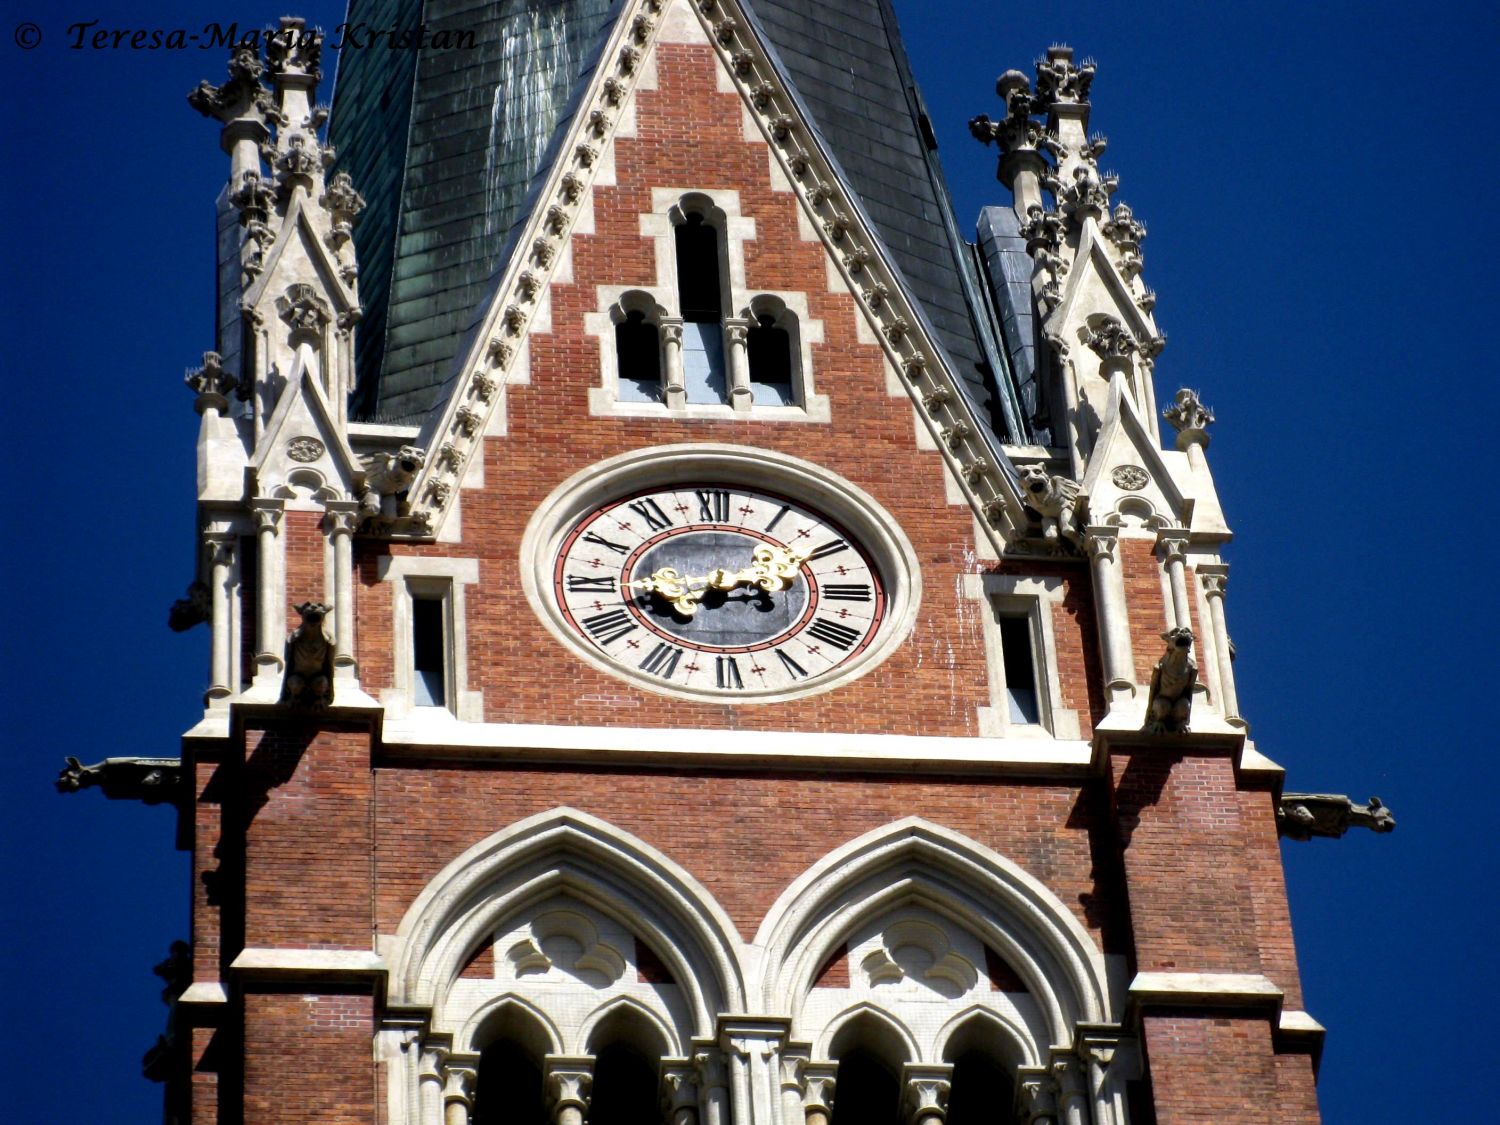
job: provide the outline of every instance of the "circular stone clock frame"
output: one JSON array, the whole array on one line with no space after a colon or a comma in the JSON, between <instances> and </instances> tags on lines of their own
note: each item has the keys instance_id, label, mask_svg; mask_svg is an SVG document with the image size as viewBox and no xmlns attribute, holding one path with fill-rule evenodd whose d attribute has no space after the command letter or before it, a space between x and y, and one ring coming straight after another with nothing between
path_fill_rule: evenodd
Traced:
<instances>
[{"instance_id":1,"label":"circular stone clock frame","mask_svg":"<svg viewBox=\"0 0 1500 1125\"><path fill-rule=\"evenodd\" d=\"M523 589L542 622L564 646L588 663L655 694L690 700L740 704L779 702L819 694L858 678L879 664L911 630L922 591L915 552L892 518L866 493L817 465L768 450L708 443L655 447L621 455L588 467L561 484L539 507L523 535L521 558ZM797 557L781 586L764 595L745 571L727 596L693 584L705 607L696 621L727 620L726 597L741 605L752 596L765 608L786 609L786 621L757 637L709 637L695 644L690 631L699 607L690 599L684 612L671 610L668 591L642 588L654 572L653 550L670 539L722 545L726 568L750 563L751 548L766 544L774 571L779 546L808 553L818 547L819 531L848 545L841 558L858 584L858 602L814 615L820 594L812 563ZM687 526L631 528L627 541L593 553L638 582L634 598L615 592L592 628L583 624L588 608L565 585L564 570L572 570L583 537L614 526L616 509L635 521L646 513L625 508L669 489L715 489L739 490L744 512L755 504L774 516L782 504L795 514L797 548L761 526L695 525L687 512L678 517ZM776 645L804 634L833 639L816 662L803 658L806 648ZM663 675L679 647L695 654L683 668L703 658L713 669ZM616 618L630 637L605 627ZM769 660L783 653L792 654L775 665Z\"/></svg>"}]
</instances>

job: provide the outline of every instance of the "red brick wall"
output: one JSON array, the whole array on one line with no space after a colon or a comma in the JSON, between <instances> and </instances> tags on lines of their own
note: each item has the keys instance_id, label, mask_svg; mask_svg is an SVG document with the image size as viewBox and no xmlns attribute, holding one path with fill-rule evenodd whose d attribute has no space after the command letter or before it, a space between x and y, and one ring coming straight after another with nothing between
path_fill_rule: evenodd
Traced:
<instances>
[{"instance_id":1,"label":"red brick wall","mask_svg":"<svg viewBox=\"0 0 1500 1125\"><path fill-rule=\"evenodd\" d=\"M246 944L359 949L370 949L372 780L368 734L359 728L333 726L305 734L290 726L247 731L247 753L241 786L243 815L247 823L245 854Z\"/></svg>"},{"instance_id":2,"label":"red brick wall","mask_svg":"<svg viewBox=\"0 0 1500 1125\"><path fill-rule=\"evenodd\" d=\"M248 993L244 999L244 1119L247 1123L296 1122L300 1125L371 1125L375 1120L376 1086L372 1039L374 1033L373 1002L370 996L324 994L311 987L305 992Z\"/></svg>"},{"instance_id":3,"label":"red brick wall","mask_svg":"<svg viewBox=\"0 0 1500 1125\"><path fill-rule=\"evenodd\" d=\"M417 893L457 854L511 822L567 803L637 835L685 867L716 897L748 941L775 899L795 877L834 848L866 832L913 813L966 834L1010 857L1048 885L1099 940L1111 890L1094 879L1090 834L1094 822L1078 792L1068 786L880 778L759 777L739 775L424 766L378 771L378 926L381 933L393 933Z\"/></svg>"},{"instance_id":4,"label":"red brick wall","mask_svg":"<svg viewBox=\"0 0 1500 1125\"><path fill-rule=\"evenodd\" d=\"M1158 1125L1283 1125L1288 1119L1281 1117L1281 1092L1269 1023L1264 1015L1216 1015L1188 1012L1176 1014L1148 1015L1143 1019L1146 1051L1149 1057Z\"/></svg>"},{"instance_id":5,"label":"red brick wall","mask_svg":"<svg viewBox=\"0 0 1500 1125\"><path fill-rule=\"evenodd\" d=\"M1119 555L1131 629L1131 640L1136 682L1148 686L1155 665L1166 648L1160 634L1167 629L1167 608L1164 598L1162 573L1152 540L1123 537L1119 539Z\"/></svg>"}]
</instances>

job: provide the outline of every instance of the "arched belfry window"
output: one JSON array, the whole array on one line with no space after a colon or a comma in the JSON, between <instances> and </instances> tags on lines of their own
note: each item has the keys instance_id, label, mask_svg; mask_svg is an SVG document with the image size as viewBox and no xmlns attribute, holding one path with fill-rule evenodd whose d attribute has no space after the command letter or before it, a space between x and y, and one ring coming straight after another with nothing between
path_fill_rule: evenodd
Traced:
<instances>
[{"instance_id":1,"label":"arched belfry window","mask_svg":"<svg viewBox=\"0 0 1500 1125\"><path fill-rule=\"evenodd\" d=\"M831 1043L830 1054L837 1063L837 1081L831 1125L901 1125L901 1070L907 1054L897 1035L880 1020L869 1014L856 1017L839 1030Z\"/></svg>"},{"instance_id":2,"label":"arched belfry window","mask_svg":"<svg viewBox=\"0 0 1500 1125\"><path fill-rule=\"evenodd\" d=\"M706 220L702 211L687 211L675 229L675 242L679 305L683 321L682 360L685 398L688 403L723 403L729 400L729 379L724 347L723 318L723 281L720 256L720 232Z\"/></svg>"},{"instance_id":3,"label":"arched belfry window","mask_svg":"<svg viewBox=\"0 0 1500 1125\"><path fill-rule=\"evenodd\" d=\"M661 1119L658 1071L667 1046L658 1030L634 1010L622 1007L609 1014L593 1031L587 1047L594 1057L591 1107L588 1116L589 1125L648 1125Z\"/></svg>"},{"instance_id":4,"label":"arched belfry window","mask_svg":"<svg viewBox=\"0 0 1500 1125\"><path fill-rule=\"evenodd\" d=\"M792 330L795 326L795 318L780 301L769 297L761 297L751 306L752 321L747 333L748 372L753 404L777 406L796 405L797 399L794 378L794 355L796 348Z\"/></svg>"},{"instance_id":5,"label":"arched belfry window","mask_svg":"<svg viewBox=\"0 0 1500 1125\"><path fill-rule=\"evenodd\" d=\"M484 1023L474 1038L481 1045L470 1125L548 1125L549 1118L545 1101L542 1066L549 1044L548 1036L535 1019L515 1005L506 1005Z\"/></svg>"},{"instance_id":6,"label":"arched belfry window","mask_svg":"<svg viewBox=\"0 0 1500 1125\"><path fill-rule=\"evenodd\" d=\"M993 1023L983 1018L971 1018L950 1037L944 1051L944 1061L952 1066L951 1090L947 1106L946 1125L989 1125L997 1118L997 1108L1012 1106L1015 1098L1014 1063L1002 1056L1001 1045L1006 1041L997 1033Z\"/></svg>"},{"instance_id":7,"label":"arched belfry window","mask_svg":"<svg viewBox=\"0 0 1500 1125\"><path fill-rule=\"evenodd\" d=\"M615 327L616 351L619 368L620 398L624 401L659 402L664 398L661 370L660 332L658 326L649 320L642 309L630 309Z\"/></svg>"}]
</instances>

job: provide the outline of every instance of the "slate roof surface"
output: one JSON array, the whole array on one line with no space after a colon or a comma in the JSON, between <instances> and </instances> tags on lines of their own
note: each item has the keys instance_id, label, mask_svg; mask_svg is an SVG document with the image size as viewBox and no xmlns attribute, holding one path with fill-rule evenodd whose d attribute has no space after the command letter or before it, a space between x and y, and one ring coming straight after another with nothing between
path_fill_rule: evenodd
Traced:
<instances>
[{"instance_id":1,"label":"slate roof surface","mask_svg":"<svg viewBox=\"0 0 1500 1125\"><path fill-rule=\"evenodd\" d=\"M474 30L479 41L475 50L423 51L409 74L365 51L341 59L331 130L342 160L370 205L356 233L365 317L359 337L360 394L352 408L357 418L418 422L440 399L455 356L494 275L503 268L510 229L523 218L526 194L548 165L547 151L620 3L600 0L352 0L349 19L360 19L366 3L391 26L392 16L419 17L431 29ZM974 400L1002 435L1023 426L1009 370L1010 357L988 308L984 282L956 225L923 109L888 0L751 0L754 15L825 145L843 170ZM396 120L402 103L409 108L409 134L403 142Z\"/></svg>"}]
</instances>

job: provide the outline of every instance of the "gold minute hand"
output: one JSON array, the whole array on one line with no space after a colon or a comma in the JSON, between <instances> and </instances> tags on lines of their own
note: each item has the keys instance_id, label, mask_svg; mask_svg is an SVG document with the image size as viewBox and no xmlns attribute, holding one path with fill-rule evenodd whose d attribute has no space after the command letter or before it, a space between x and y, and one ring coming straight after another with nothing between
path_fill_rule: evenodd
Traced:
<instances>
[{"instance_id":1,"label":"gold minute hand","mask_svg":"<svg viewBox=\"0 0 1500 1125\"><path fill-rule=\"evenodd\" d=\"M623 584L628 588L651 593L669 602L680 615L690 618L695 614L704 593L709 589L731 591L742 585L754 585L770 593L786 589L791 585L806 557L781 547L763 543L753 549L751 565L736 571L718 568L703 576L683 576L671 567L660 568L647 577Z\"/></svg>"}]
</instances>

